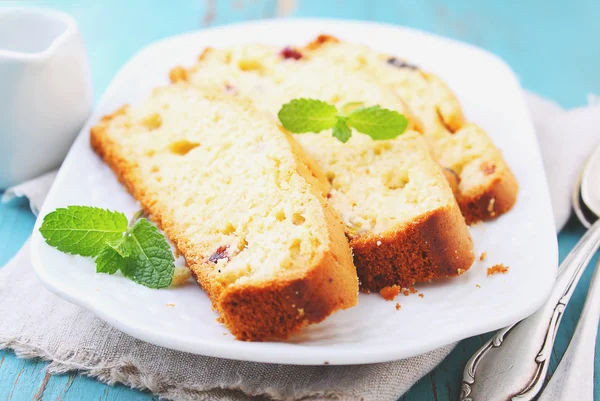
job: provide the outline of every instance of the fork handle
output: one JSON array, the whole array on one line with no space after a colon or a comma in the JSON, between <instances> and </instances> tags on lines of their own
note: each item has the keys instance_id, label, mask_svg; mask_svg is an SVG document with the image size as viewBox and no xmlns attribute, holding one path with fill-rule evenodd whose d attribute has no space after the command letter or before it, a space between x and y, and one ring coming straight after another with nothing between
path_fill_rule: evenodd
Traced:
<instances>
[{"instance_id":1,"label":"fork handle","mask_svg":"<svg viewBox=\"0 0 600 401\"><path fill-rule=\"evenodd\" d=\"M464 370L460 401L530 401L539 393L545 378L558 327L565 308L585 268L600 245L600 219L583 236L559 267L556 283L548 299L539 310L529 317L511 326L502 329L470 358Z\"/></svg>"},{"instance_id":2,"label":"fork handle","mask_svg":"<svg viewBox=\"0 0 600 401\"><path fill-rule=\"evenodd\" d=\"M543 391L538 401L568 401L572 400L585 401L593 401L594 365L596 340L598 329L598 322L600 318L600 258L594 272L582 312L573 336L568 347L551 379Z\"/></svg>"}]
</instances>

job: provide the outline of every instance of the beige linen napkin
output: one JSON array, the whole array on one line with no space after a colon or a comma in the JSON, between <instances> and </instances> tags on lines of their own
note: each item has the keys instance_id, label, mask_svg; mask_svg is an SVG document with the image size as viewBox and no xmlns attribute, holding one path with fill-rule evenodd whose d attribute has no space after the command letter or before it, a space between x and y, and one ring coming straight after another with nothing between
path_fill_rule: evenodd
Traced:
<instances>
[{"instance_id":1,"label":"beige linen napkin","mask_svg":"<svg viewBox=\"0 0 600 401\"><path fill-rule=\"evenodd\" d=\"M87 311L62 300L45 289L35 277L29 258L29 242L0 272L0 348L12 348L19 356L31 358L37 357L50 361L49 369L53 374L76 370L108 383L122 383L132 387L149 390L163 398L177 400L243 400L247 399L306 400L341 400L388 401L396 400L420 378L442 361L455 345L450 345L417 357L388 363L348 366L304 366L274 365L235 361L194 355L170 350L139 341L110 327ZM600 105L567 111L552 103L533 95L527 95L540 141L550 185L557 227L562 227L570 214L568 193L582 161L600 137ZM4 194L3 201L19 195L28 197L34 213L39 209L55 175L51 173L9 190Z\"/></svg>"}]
</instances>

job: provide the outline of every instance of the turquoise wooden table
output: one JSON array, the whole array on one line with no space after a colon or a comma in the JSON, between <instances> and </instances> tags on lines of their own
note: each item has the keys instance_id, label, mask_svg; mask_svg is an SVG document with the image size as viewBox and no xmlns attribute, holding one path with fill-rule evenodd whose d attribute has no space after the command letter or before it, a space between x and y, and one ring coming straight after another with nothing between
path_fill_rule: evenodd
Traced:
<instances>
[{"instance_id":1,"label":"turquoise wooden table","mask_svg":"<svg viewBox=\"0 0 600 401\"><path fill-rule=\"evenodd\" d=\"M90 58L97 100L117 71L135 51L157 39L182 32L239 21L280 16L303 17L329 17L372 20L409 26L470 42L498 54L510 64L520 78L523 86L555 100L565 107L583 105L589 92L600 94L600 46L597 41L600 36L600 0L525 0L518 2L470 0L387 1L365 0L309 1L305 0L169 1L118 0L88 1L0 1L0 7L19 5L52 7L73 14L80 26ZM82 400L146 400L157 399L150 394L119 386L110 386L73 374L51 377L45 373L45 362L18 359L9 351L0 351L0 401L43 400L77 401ZM440 366L422 379L401 399L407 401L457 401L463 366L470 356L490 335L481 335L462 341ZM7 205L0 205L0 266L5 264L29 236L35 220L24 202L14 201ZM580 313L591 274L591 268L585 274L564 316L553 355L551 372L555 367L567 345ZM561 260L584 232L581 226L573 219L559 236ZM595 399L600 401L600 380L596 377ZM600 372L600 358L596 359L596 371Z\"/></svg>"}]
</instances>

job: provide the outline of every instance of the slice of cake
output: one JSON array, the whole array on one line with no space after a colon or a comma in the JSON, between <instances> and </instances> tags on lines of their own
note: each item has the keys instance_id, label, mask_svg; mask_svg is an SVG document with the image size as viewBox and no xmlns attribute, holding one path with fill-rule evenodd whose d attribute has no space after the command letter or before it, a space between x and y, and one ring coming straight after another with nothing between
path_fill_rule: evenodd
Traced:
<instances>
[{"instance_id":1,"label":"slice of cake","mask_svg":"<svg viewBox=\"0 0 600 401\"><path fill-rule=\"evenodd\" d=\"M374 77L383 85L390 88L400 95L418 118L423 127L422 131L435 159L453 175L459 178L456 195L462 212L468 223L493 219L510 210L516 201L518 185L513 175L498 149L484 130L477 126L466 121L458 101L453 93L441 79L398 57L377 53L363 45L342 42L331 36L321 35L314 41L296 53L304 58L326 60L334 64L340 63L352 69L370 73Z\"/></svg>"},{"instance_id":2,"label":"slice of cake","mask_svg":"<svg viewBox=\"0 0 600 401\"><path fill-rule=\"evenodd\" d=\"M336 310L349 308L357 303L358 283L343 225L338 215L322 196L330 184L288 133L281 131L273 121L254 109L248 101L199 90L189 85L179 84L156 89L148 99L133 107L126 106L102 119L91 131L91 144L150 216L160 226L182 254L225 325L239 340L267 340L287 337L306 324L320 322Z\"/></svg>"},{"instance_id":3,"label":"slice of cake","mask_svg":"<svg viewBox=\"0 0 600 401\"><path fill-rule=\"evenodd\" d=\"M438 164L431 158L428 148L418 132L410 131L392 140L374 141L366 135L354 132L350 140L345 144L332 137L330 130L317 134L300 134L294 136L324 172L331 185L329 201L340 213L347 227L346 232L354 252L354 258L362 291L378 291L387 286L396 285L407 287L436 278L455 276L467 270L474 260L472 240L451 189ZM381 85L367 72L356 71L321 59L294 58L276 48L268 46L251 45L230 49L212 49L205 51L196 65L189 70L175 69L184 73L170 74L200 87L220 88L227 93L248 97L274 119L282 105L292 99L304 97L324 100L341 108L349 102L361 102L366 106L379 105L411 116L410 110L398 95ZM418 128L418 119L412 118L414 128Z\"/></svg>"}]
</instances>

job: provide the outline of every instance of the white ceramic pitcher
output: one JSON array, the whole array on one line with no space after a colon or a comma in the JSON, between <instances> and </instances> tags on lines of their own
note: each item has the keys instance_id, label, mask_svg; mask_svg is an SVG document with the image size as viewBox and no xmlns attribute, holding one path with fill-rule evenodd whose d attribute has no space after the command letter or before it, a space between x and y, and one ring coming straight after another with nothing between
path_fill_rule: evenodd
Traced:
<instances>
[{"instance_id":1,"label":"white ceramic pitcher","mask_svg":"<svg viewBox=\"0 0 600 401\"><path fill-rule=\"evenodd\" d=\"M25 181L60 165L74 139L90 112L92 104L92 84L86 52L74 19L66 14L54 11L34 8L0 8L0 189Z\"/></svg>"}]
</instances>

